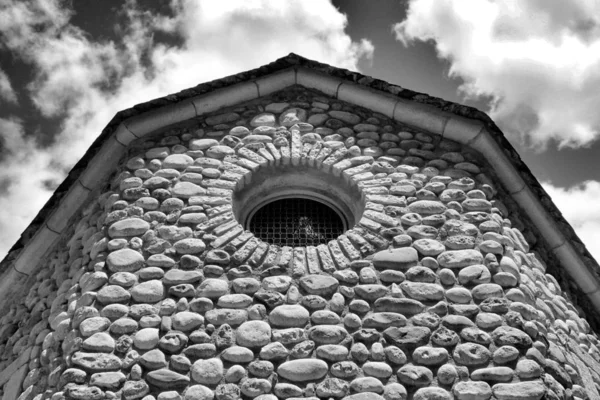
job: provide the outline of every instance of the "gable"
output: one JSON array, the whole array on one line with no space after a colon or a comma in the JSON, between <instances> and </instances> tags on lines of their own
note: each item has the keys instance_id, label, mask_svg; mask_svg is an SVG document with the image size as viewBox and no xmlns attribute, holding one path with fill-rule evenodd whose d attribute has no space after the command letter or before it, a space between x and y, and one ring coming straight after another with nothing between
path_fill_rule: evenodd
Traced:
<instances>
[{"instance_id":1,"label":"gable","mask_svg":"<svg viewBox=\"0 0 600 400\"><path fill-rule=\"evenodd\" d=\"M140 391L185 390L190 395L232 389L232 385L249 397L262 393L318 393L319 397L345 396L370 381L373 392L408 391L409 397L448 396L482 386L500 398L522 391L539 398L550 388L559 393L567 387L582 397L597 395L593 381L599 383L597 339L590 327L598 326L593 306L594 278L575 268L584 261L567 239L568 229L558 230L556 219L539 200L529 176L508 156L491 126L390 95L395 89L388 86L385 93L335 78L338 69L326 75L301 67L292 67L208 92L203 96L180 97L177 102L122 119L102 135L99 148L72 172L66 195L56 197L36 234L10 262L16 275L2 281L5 300L13 292L18 303L2 317L3 335L15 344L0 383L19 386L32 350L19 354L30 342L23 332L33 326L30 337L65 353L54 359L84 371L120 370L142 379L124 383L124 391L139 387ZM345 228L335 237L306 244L278 244L247 229L254 210L273 199L302 196L323 202L343 216ZM216 386L233 363L247 364L252 379ZM496 368L490 384L460 382L453 386L457 371L469 372L473 381L488 376L491 358ZM260 365L276 369L279 379L272 386L261 373ZM97 386L71 385L65 393L98 393ZM574 279L589 279L574 290L565 274L575 266ZM406 387L384 379L394 373ZM456 374L448 377L438 365L445 364ZM351 360L349 374L337 358ZM142 355L135 371L127 363ZM95 334L112 339L97 344ZM581 289L592 291L589 300Z\"/></svg>"},{"instance_id":2,"label":"gable","mask_svg":"<svg viewBox=\"0 0 600 400\"><path fill-rule=\"evenodd\" d=\"M264 67L212 82L143 104L117 114L38 215L0 265L7 274L17 280L26 278L39 260L63 232L73 214L104 178L131 142L152 132L160 131L173 124L241 102L258 98L294 84L317 90L323 94L376 111L388 117L432 134L466 143L483 154L497 175L502 185L532 222L545 244L545 252L563 266L552 272L556 275L577 282L571 293L587 309L600 309L600 295L597 274L598 266L539 184L495 125L486 115L474 109L425 95L349 71L335 68L291 55ZM8 288L10 279L4 279Z\"/></svg>"}]
</instances>

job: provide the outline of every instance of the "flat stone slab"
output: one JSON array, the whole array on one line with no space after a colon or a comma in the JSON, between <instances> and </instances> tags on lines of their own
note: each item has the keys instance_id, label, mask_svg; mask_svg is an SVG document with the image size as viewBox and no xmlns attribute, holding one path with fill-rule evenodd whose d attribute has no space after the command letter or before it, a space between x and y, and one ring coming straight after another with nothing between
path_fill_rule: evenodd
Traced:
<instances>
[{"instance_id":1,"label":"flat stone slab","mask_svg":"<svg viewBox=\"0 0 600 400\"><path fill-rule=\"evenodd\" d=\"M547 388L542 381L537 380L535 381L530 381L514 383L502 383L494 385L492 388L493 395L499 400L538 400L542 398L546 392Z\"/></svg>"},{"instance_id":2,"label":"flat stone slab","mask_svg":"<svg viewBox=\"0 0 600 400\"><path fill-rule=\"evenodd\" d=\"M406 270L418 264L418 252L414 248L406 247L389 250L384 250L376 253L373 257L373 264L377 269Z\"/></svg>"},{"instance_id":3,"label":"flat stone slab","mask_svg":"<svg viewBox=\"0 0 600 400\"><path fill-rule=\"evenodd\" d=\"M157 387L161 389L183 389L190 383L190 379L186 376L167 369L161 369L149 372L146 376L146 380L152 385Z\"/></svg>"},{"instance_id":4,"label":"flat stone slab","mask_svg":"<svg viewBox=\"0 0 600 400\"><path fill-rule=\"evenodd\" d=\"M171 269L165 273L163 279L164 284L169 285L189 284L198 282L203 278L203 274L199 271L194 270L190 271L183 270L177 269Z\"/></svg>"},{"instance_id":5,"label":"flat stone slab","mask_svg":"<svg viewBox=\"0 0 600 400\"><path fill-rule=\"evenodd\" d=\"M71 361L74 365L79 366L88 371L97 372L117 370L121 368L122 363L120 358L113 354L77 352L73 354Z\"/></svg>"},{"instance_id":6,"label":"flat stone slab","mask_svg":"<svg viewBox=\"0 0 600 400\"><path fill-rule=\"evenodd\" d=\"M378 312L366 316L363 320L363 327L367 328L384 329L390 327L400 327L405 326L407 322L407 318L403 314L392 312Z\"/></svg>"},{"instance_id":7,"label":"flat stone slab","mask_svg":"<svg viewBox=\"0 0 600 400\"><path fill-rule=\"evenodd\" d=\"M376 312L391 312L403 314L408 315L421 313L426 307L420 302L416 300L405 298L384 297L375 301L374 306Z\"/></svg>"}]
</instances>

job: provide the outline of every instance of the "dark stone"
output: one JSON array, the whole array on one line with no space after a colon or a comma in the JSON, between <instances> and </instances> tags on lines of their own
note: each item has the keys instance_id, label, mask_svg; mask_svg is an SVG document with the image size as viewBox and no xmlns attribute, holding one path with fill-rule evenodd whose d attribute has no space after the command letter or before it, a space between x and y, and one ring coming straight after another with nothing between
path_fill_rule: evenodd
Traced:
<instances>
[{"instance_id":1,"label":"dark stone","mask_svg":"<svg viewBox=\"0 0 600 400\"><path fill-rule=\"evenodd\" d=\"M376 312L393 312L408 315L416 314L420 313L424 311L425 307L422 303L416 300L405 298L383 297L376 300L374 306Z\"/></svg>"},{"instance_id":2,"label":"dark stone","mask_svg":"<svg viewBox=\"0 0 600 400\"><path fill-rule=\"evenodd\" d=\"M117 370L121 368L122 363L119 357L111 354L97 353L92 353L76 352L72 357L72 363L83 368L83 369L94 372Z\"/></svg>"},{"instance_id":3,"label":"dark stone","mask_svg":"<svg viewBox=\"0 0 600 400\"><path fill-rule=\"evenodd\" d=\"M434 331L431 338L433 343L439 346L446 347L452 347L459 343L460 339L457 333L443 326Z\"/></svg>"},{"instance_id":4,"label":"dark stone","mask_svg":"<svg viewBox=\"0 0 600 400\"><path fill-rule=\"evenodd\" d=\"M188 357L192 359L204 358L208 358L213 357L216 353L216 346L211 343L200 343L202 344L197 344L189 346L184 350L184 354Z\"/></svg>"},{"instance_id":5,"label":"dark stone","mask_svg":"<svg viewBox=\"0 0 600 400\"><path fill-rule=\"evenodd\" d=\"M254 294L254 299L270 308L273 308L280 305L284 304L284 297L281 293L274 291L262 291Z\"/></svg>"},{"instance_id":6,"label":"dark stone","mask_svg":"<svg viewBox=\"0 0 600 400\"><path fill-rule=\"evenodd\" d=\"M352 334L355 342L359 342L364 343L369 346L376 342L381 338L381 334L375 329L361 329Z\"/></svg>"},{"instance_id":7,"label":"dark stone","mask_svg":"<svg viewBox=\"0 0 600 400\"><path fill-rule=\"evenodd\" d=\"M498 314L504 314L508 313L510 301L505 298L491 297L482 301L479 306L482 311L486 312L490 312Z\"/></svg>"},{"instance_id":8,"label":"dark stone","mask_svg":"<svg viewBox=\"0 0 600 400\"><path fill-rule=\"evenodd\" d=\"M310 310L319 310L324 309L327 305L327 301L323 298L321 296L315 295L308 295L303 297L301 302L303 306L309 309Z\"/></svg>"},{"instance_id":9,"label":"dark stone","mask_svg":"<svg viewBox=\"0 0 600 400\"><path fill-rule=\"evenodd\" d=\"M379 313L374 313L367 316L363 319L363 327L368 328L377 328L382 329L393 326L400 327L405 326L407 321L406 317L400 313L386 312L381 312Z\"/></svg>"},{"instance_id":10,"label":"dark stone","mask_svg":"<svg viewBox=\"0 0 600 400\"><path fill-rule=\"evenodd\" d=\"M383 332L384 337L393 344L401 348L412 348L424 345L427 343L431 335L431 329L424 327L390 327Z\"/></svg>"},{"instance_id":11,"label":"dark stone","mask_svg":"<svg viewBox=\"0 0 600 400\"><path fill-rule=\"evenodd\" d=\"M167 333L162 337L161 337L158 345L160 349L169 353L176 353L186 346L188 340L187 336L180 332L173 331Z\"/></svg>"},{"instance_id":12,"label":"dark stone","mask_svg":"<svg viewBox=\"0 0 600 400\"><path fill-rule=\"evenodd\" d=\"M570 388L573 384L572 379L563 367L557 362L548 358L546 361L545 371L557 380L561 384L566 388Z\"/></svg>"},{"instance_id":13,"label":"dark stone","mask_svg":"<svg viewBox=\"0 0 600 400\"><path fill-rule=\"evenodd\" d=\"M494 342L497 346L501 346L508 345L513 346L519 349L525 349L531 347L532 341L530 337L524 332L518 329L506 326L502 326L497 328L493 331L491 335Z\"/></svg>"},{"instance_id":14,"label":"dark stone","mask_svg":"<svg viewBox=\"0 0 600 400\"><path fill-rule=\"evenodd\" d=\"M141 380L139 381L129 381L125 382L123 389L123 396L125 400L133 400L143 398L149 391L149 386L145 381Z\"/></svg>"},{"instance_id":15,"label":"dark stone","mask_svg":"<svg viewBox=\"0 0 600 400\"><path fill-rule=\"evenodd\" d=\"M120 337L116 340L115 346L115 350L118 352L125 353L129 351L130 350L133 343L133 339L128 335L124 335Z\"/></svg>"}]
</instances>

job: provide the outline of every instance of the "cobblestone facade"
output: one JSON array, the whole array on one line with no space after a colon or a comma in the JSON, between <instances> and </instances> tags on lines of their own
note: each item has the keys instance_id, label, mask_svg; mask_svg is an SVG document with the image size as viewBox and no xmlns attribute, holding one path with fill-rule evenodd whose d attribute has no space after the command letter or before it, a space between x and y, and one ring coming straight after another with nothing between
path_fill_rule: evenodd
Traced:
<instances>
[{"instance_id":1,"label":"cobblestone facade","mask_svg":"<svg viewBox=\"0 0 600 400\"><path fill-rule=\"evenodd\" d=\"M353 400L448 399L598 399L600 359L596 334L547 269L543 247L516 206L503 191L484 159L467 147L399 125L383 116L295 86L282 92L209 115L131 145L129 155L116 169L114 179L94 198L73 227L24 288L23 297L15 299L0 326L0 381L5 399L166 399L232 400L236 399L345 398ZM349 187L363 211L355 226L330 243L299 248L273 246L259 240L236 219L233 198L261 173L284 174L291 170L319 174Z\"/></svg>"}]
</instances>

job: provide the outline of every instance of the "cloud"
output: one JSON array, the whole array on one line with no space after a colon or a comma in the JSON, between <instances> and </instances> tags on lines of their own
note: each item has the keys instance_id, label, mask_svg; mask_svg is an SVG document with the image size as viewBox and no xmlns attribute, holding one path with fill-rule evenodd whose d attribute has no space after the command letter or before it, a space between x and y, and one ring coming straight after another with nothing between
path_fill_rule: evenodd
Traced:
<instances>
[{"instance_id":1,"label":"cloud","mask_svg":"<svg viewBox=\"0 0 600 400\"><path fill-rule=\"evenodd\" d=\"M17 97L15 92L12 86L9 78L5 72L0 67L0 99L1 99L9 103L17 104Z\"/></svg>"},{"instance_id":2,"label":"cloud","mask_svg":"<svg viewBox=\"0 0 600 400\"><path fill-rule=\"evenodd\" d=\"M26 123L15 116L0 120L0 226L0 260L51 194L50 186L56 186L85 151L117 111L211 80L260 66L292 52L327 63L356 70L360 58L371 58L374 48L368 40L354 41L344 32L348 21L328 0L302 1L245 1L241 2L172 0L168 14L160 14L140 8L135 1L128 1L115 16L115 37L111 39L96 39L70 22L74 11L64 8L59 0L5 1L0 8L0 39L4 49L32 68L33 78L24 91L35 107L36 117L58 122L58 130L49 130L42 122L37 133L25 131Z\"/></svg>"},{"instance_id":3,"label":"cloud","mask_svg":"<svg viewBox=\"0 0 600 400\"><path fill-rule=\"evenodd\" d=\"M165 24L184 38L187 51L171 48L167 48L154 54L154 63L159 67L163 65L159 60L168 55L168 65L176 64L178 69L189 66L198 67L198 72L208 73L211 77L225 69L232 73L239 71L240 58L248 65L259 66L272 59L276 54L283 55L292 51L345 68L357 69L357 59L363 56L370 57L373 51L373 45L365 39L358 43L353 43L350 38L344 31L347 21L346 16L342 14L328 1L309 2L295 1L268 1L218 2L205 1L199 2L190 0L181 2L177 16Z\"/></svg>"},{"instance_id":4,"label":"cloud","mask_svg":"<svg viewBox=\"0 0 600 400\"><path fill-rule=\"evenodd\" d=\"M583 183L569 188L556 187L550 182L543 183L543 186L568 222L572 225L576 232L587 248L596 260L600 260L600 202L597 201L600 197L600 182L596 181L587 181Z\"/></svg>"},{"instance_id":5,"label":"cloud","mask_svg":"<svg viewBox=\"0 0 600 400\"><path fill-rule=\"evenodd\" d=\"M45 186L45 182L57 179L56 173L48 168L52 158L49 153L40 152L38 147L33 138L25 136L22 124L18 119L10 119L0 118L0 169L2 173L0 177L0 250L6 251L16 240L19 234L27 225L48 199L50 193Z\"/></svg>"},{"instance_id":6,"label":"cloud","mask_svg":"<svg viewBox=\"0 0 600 400\"><path fill-rule=\"evenodd\" d=\"M450 62L449 75L464 79L461 90L468 97L493 99L489 105L492 116L507 133L518 136L523 142L540 149L554 141L561 147L573 147L588 146L600 136L600 90L600 2L581 0L566 1L558 0L524 0L516 2L506 2L487 0L468 2L457 0L410 0L406 19L392 27L396 38L406 45L415 40L433 42L439 57Z\"/></svg>"}]
</instances>

